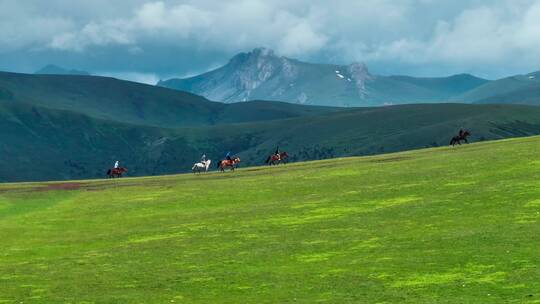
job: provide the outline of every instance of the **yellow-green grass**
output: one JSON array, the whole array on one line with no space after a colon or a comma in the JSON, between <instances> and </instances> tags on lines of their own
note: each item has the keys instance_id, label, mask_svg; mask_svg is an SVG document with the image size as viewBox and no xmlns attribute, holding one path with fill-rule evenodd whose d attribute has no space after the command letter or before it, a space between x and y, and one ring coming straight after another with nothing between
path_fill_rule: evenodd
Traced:
<instances>
[{"instance_id":1,"label":"yellow-green grass","mask_svg":"<svg viewBox=\"0 0 540 304\"><path fill-rule=\"evenodd\" d=\"M540 136L445 148L429 149L387 155L309 162L269 168L246 168L235 172L60 183L7 184L0 186L0 303L282 303L293 302L316 303L507 303L540 302Z\"/></svg>"}]
</instances>

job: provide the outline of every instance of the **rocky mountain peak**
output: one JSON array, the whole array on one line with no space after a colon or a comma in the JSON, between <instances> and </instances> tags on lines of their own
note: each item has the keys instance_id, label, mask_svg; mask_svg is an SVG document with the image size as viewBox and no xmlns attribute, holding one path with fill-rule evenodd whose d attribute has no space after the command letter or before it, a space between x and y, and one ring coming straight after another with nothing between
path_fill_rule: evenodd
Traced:
<instances>
[{"instance_id":1,"label":"rocky mountain peak","mask_svg":"<svg viewBox=\"0 0 540 304\"><path fill-rule=\"evenodd\" d=\"M249 54L251 54L251 56L260 57L277 57L272 49L269 49L264 47L260 47L252 50Z\"/></svg>"},{"instance_id":2,"label":"rocky mountain peak","mask_svg":"<svg viewBox=\"0 0 540 304\"><path fill-rule=\"evenodd\" d=\"M368 80L372 78L372 77L369 73L367 66L363 63L360 63L356 62L351 64L347 67L347 70L352 79L354 80L360 96L365 97L366 91L366 87L365 83L367 79Z\"/></svg>"},{"instance_id":3,"label":"rocky mountain peak","mask_svg":"<svg viewBox=\"0 0 540 304\"><path fill-rule=\"evenodd\" d=\"M240 64L242 65L247 64L251 64L271 60L275 60L280 58L274 54L276 53L271 49L260 47L261 48L256 48L249 52L245 53L245 52L235 55L230 61L230 63L235 64Z\"/></svg>"},{"instance_id":4,"label":"rocky mountain peak","mask_svg":"<svg viewBox=\"0 0 540 304\"><path fill-rule=\"evenodd\" d=\"M257 88L271 78L278 77L286 79L292 79L297 73L297 69L291 61L285 57L278 57L273 50L265 48L256 48L247 53L241 53L237 55L230 61L229 65L232 75L232 82L237 90L241 93L243 99L248 100L253 90Z\"/></svg>"},{"instance_id":5,"label":"rocky mountain peak","mask_svg":"<svg viewBox=\"0 0 540 304\"><path fill-rule=\"evenodd\" d=\"M351 75L352 76L356 78L364 78L370 75L369 71L367 67L364 63L354 62L347 67L348 71Z\"/></svg>"}]
</instances>

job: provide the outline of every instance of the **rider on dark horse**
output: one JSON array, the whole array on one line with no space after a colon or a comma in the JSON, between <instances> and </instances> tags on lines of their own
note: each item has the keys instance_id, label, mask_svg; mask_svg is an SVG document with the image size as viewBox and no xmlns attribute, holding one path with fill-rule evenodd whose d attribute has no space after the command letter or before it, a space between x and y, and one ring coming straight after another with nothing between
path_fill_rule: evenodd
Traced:
<instances>
[{"instance_id":1,"label":"rider on dark horse","mask_svg":"<svg viewBox=\"0 0 540 304\"><path fill-rule=\"evenodd\" d=\"M469 143L467 139L468 136L470 136L470 132L469 131L462 128L459 129L458 135L453 137L450 142L450 145L454 145L456 144L460 145L461 143L461 141L465 141L465 143Z\"/></svg>"},{"instance_id":2,"label":"rider on dark horse","mask_svg":"<svg viewBox=\"0 0 540 304\"><path fill-rule=\"evenodd\" d=\"M231 153L229 150L226 154L225 158L229 161L231 161Z\"/></svg>"}]
</instances>

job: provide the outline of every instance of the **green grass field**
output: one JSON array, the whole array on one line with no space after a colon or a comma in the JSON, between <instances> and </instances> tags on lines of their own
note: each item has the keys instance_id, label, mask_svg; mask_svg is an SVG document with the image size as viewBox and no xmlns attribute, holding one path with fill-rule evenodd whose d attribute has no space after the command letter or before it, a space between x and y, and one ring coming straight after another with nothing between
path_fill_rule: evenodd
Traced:
<instances>
[{"instance_id":1,"label":"green grass field","mask_svg":"<svg viewBox=\"0 0 540 304\"><path fill-rule=\"evenodd\" d=\"M431 149L369 157L347 158L294 164L269 168L245 168L232 173L188 174L171 176L57 183L6 184L0 186L0 303L369 303L540 303L540 136L448 148Z\"/></svg>"}]
</instances>

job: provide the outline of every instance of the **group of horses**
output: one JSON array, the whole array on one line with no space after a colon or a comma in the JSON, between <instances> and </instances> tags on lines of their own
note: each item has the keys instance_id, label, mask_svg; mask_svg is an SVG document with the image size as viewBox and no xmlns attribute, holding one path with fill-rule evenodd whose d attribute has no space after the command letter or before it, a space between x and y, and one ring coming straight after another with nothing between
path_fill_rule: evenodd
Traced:
<instances>
[{"instance_id":1,"label":"group of horses","mask_svg":"<svg viewBox=\"0 0 540 304\"><path fill-rule=\"evenodd\" d=\"M229 158L222 160L217 163L217 169L223 172L227 169L230 169L232 172L236 168L241 161L239 157L235 157L233 158ZM276 165L283 164L287 163L288 157L287 152L279 152L281 153L270 154L266 159L265 163L268 165ZM453 146L457 144L461 146L461 140L468 144L467 137L471 135L470 131L464 130L460 130L459 134L451 138L450 145ZM211 164L211 160L207 160L195 163L192 168L192 172L195 173L208 172ZM127 168L120 167L118 168L112 168L107 171L107 176L110 178L118 178L122 176L122 174L128 171Z\"/></svg>"},{"instance_id":2,"label":"group of horses","mask_svg":"<svg viewBox=\"0 0 540 304\"><path fill-rule=\"evenodd\" d=\"M216 168L223 173L226 169L230 169L232 172L236 168L241 161L239 157L233 157L235 158L226 159L219 161ZM269 155L266 160L265 163L269 165L275 165L284 164L288 161L288 156L287 152L279 152L281 153ZM192 172L195 173L207 172L210 168L211 160L205 160L207 161L202 161L194 164L192 168Z\"/></svg>"}]
</instances>

